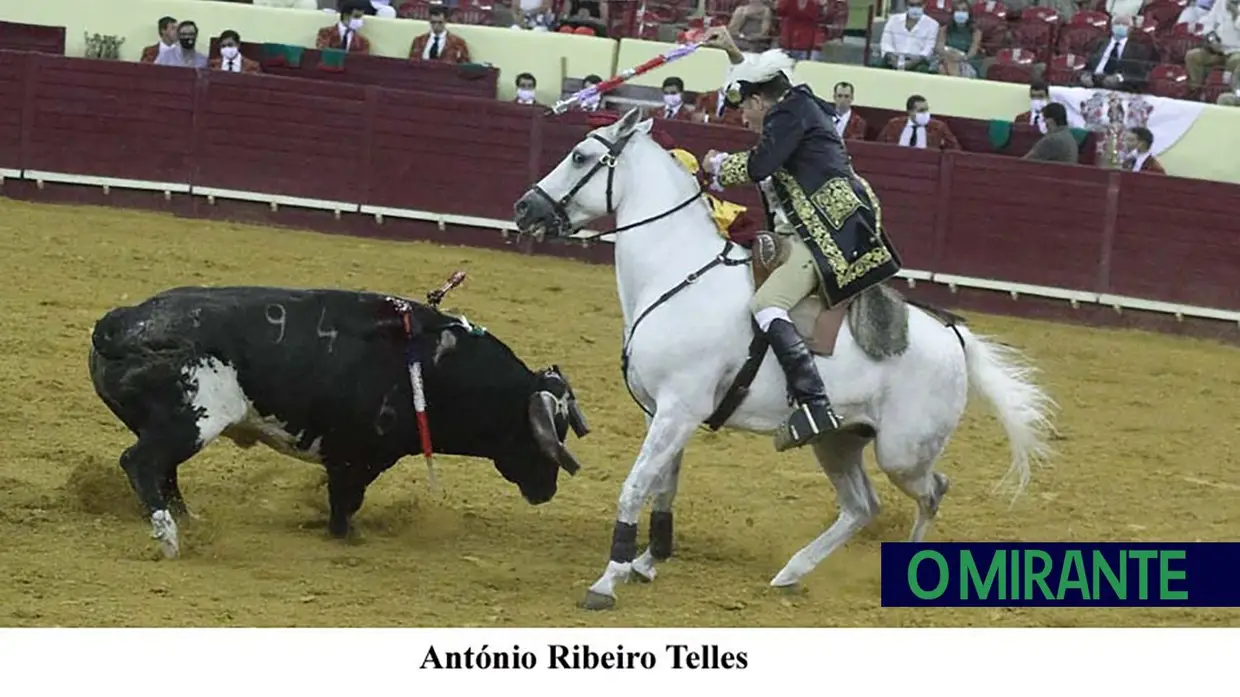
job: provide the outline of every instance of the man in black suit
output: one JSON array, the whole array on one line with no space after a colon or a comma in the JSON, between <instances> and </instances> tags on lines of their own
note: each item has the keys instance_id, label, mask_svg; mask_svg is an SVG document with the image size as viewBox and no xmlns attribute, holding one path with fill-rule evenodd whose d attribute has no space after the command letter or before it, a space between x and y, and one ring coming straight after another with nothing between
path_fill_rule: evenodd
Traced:
<instances>
[{"instance_id":1,"label":"man in black suit","mask_svg":"<svg viewBox=\"0 0 1240 697\"><path fill-rule=\"evenodd\" d=\"M1144 44L1129 38L1133 25L1131 17L1117 16L1112 22L1110 39L1100 42L1092 53L1079 79L1083 86L1130 91L1139 91L1145 86L1152 63L1152 57Z\"/></svg>"}]
</instances>

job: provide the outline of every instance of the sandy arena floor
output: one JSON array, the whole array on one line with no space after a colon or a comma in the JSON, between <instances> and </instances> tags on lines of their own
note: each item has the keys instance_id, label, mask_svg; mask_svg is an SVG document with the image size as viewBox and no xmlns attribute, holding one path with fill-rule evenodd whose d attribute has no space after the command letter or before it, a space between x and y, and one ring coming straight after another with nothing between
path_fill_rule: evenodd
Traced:
<instances>
[{"instance_id":1,"label":"sandy arena floor","mask_svg":"<svg viewBox=\"0 0 1240 697\"><path fill-rule=\"evenodd\" d=\"M905 539L914 507L870 465L885 508L876 525L818 568L798 596L769 591L766 584L792 554L834 519L834 492L808 453L773 454L766 437L703 433L689 446L677 509L678 558L662 566L656 584L624 586L616 612L589 615L574 605L605 564L616 497L643 435L642 415L623 390L617 359L621 323L611 268L473 249L369 241L104 209L31 205L0 199L0 590L0 625L591 626L1238 625L1240 612L1200 610L905 610L880 608L878 590L879 542ZM185 557L162 563L116 459L132 437L93 394L85 368L89 329L105 310L180 284L263 284L370 289L419 297L459 267L471 277L447 302L509 343L532 367L559 362L573 381L595 431L572 446L586 469L543 508L528 507L487 461L440 458L442 497L429 494L421 458L408 458L377 481L357 519L361 539L345 544L327 538L325 494L319 469L260 448L246 452L220 441L181 468L182 489L205 521L181 521ZM975 403L940 465L954 483L931 540L1223 540L1240 538L1240 352L1230 347L1141 333L1097 330L973 315L973 325L1030 351L1062 407L1058 461L1035 473L1029 492L1012 510L989 490L1006 468L1006 446L997 422Z\"/></svg>"}]
</instances>

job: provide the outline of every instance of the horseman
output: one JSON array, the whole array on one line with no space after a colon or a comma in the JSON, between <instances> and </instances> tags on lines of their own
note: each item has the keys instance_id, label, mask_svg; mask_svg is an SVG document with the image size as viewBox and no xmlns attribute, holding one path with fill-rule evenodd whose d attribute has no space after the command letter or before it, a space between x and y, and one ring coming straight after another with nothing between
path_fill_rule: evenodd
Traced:
<instances>
[{"instance_id":1,"label":"horseman","mask_svg":"<svg viewBox=\"0 0 1240 697\"><path fill-rule=\"evenodd\" d=\"M789 316L789 309L817 290L828 307L835 307L895 275L900 268L900 258L882 231L880 203L868 183L853 171L847 150L833 123L834 106L816 97L807 85L791 85L792 58L777 48L748 58L733 43L725 26L710 31L703 45L724 49L732 64L725 85L728 107L741 109L748 128L762 135L757 145L748 151L733 153L708 152L702 166L719 187L757 183L762 195L770 234L761 234L754 252L766 267L776 267L751 300L750 309L768 340L786 376L790 394L798 406L775 437L777 450L799 447L840 426L811 353Z\"/></svg>"}]
</instances>

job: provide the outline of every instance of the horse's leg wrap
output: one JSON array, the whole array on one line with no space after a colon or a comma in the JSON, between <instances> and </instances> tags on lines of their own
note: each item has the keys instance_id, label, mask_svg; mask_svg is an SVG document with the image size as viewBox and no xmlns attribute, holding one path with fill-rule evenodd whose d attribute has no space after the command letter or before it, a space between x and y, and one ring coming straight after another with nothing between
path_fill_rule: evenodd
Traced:
<instances>
[{"instance_id":1,"label":"horse's leg wrap","mask_svg":"<svg viewBox=\"0 0 1240 697\"><path fill-rule=\"evenodd\" d=\"M673 550L673 513L669 511L652 511L650 515L650 552L655 560L661 561L671 558Z\"/></svg>"},{"instance_id":2,"label":"horse's leg wrap","mask_svg":"<svg viewBox=\"0 0 1240 697\"><path fill-rule=\"evenodd\" d=\"M637 546L637 528L636 524L617 521L614 528L610 554L611 561L623 564L631 563L636 556Z\"/></svg>"}]
</instances>

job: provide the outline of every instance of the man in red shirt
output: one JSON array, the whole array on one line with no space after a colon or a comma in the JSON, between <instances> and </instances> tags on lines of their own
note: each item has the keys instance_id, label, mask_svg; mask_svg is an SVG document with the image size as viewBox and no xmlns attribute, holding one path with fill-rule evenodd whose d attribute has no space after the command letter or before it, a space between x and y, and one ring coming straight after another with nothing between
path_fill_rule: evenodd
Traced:
<instances>
[{"instance_id":1,"label":"man in red shirt","mask_svg":"<svg viewBox=\"0 0 1240 697\"><path fill-rule=\"evenodd\" d=\"M818 45L819 27L825 17L825 6L829 0L779 0L775 10L779 21L780 31L779 46L793 58L799 60L818 60L822 57Z\"/></svg>"}]
</instances>

